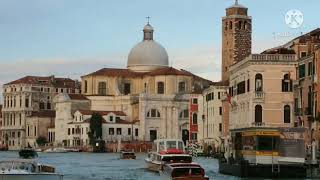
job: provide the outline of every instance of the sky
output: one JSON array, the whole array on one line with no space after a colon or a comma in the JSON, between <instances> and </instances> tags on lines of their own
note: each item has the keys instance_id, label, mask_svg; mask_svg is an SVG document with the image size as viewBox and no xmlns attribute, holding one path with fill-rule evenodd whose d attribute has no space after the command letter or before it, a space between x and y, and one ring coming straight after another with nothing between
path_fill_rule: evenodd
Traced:
<instances>
[{"instance_id":1,"label":"sky","mask_svg":"<svg viewBox=\"0 0 320 180\"><path fill-rule=\"evenodd\" d=\"M232 0L104 0L0 0L0 85L27 75L55 75L59 77L69 77L77 80L81 76L105 67L125 68L128 54L133 46L142 40L142 30L147 21L146 17L150 16L150 23L155 29L154 39L165 47L169 55L170 65L177 68L183 68L208 79L216 81L220 80L221 71L221 19L225 14L225 9L235 3ZM280 45L292 39L301 33L305 33L320 26L319 0L239 0L239 3L249 8L249 14L253 20L253 38L252 53L258 53L269 48ZM303 25L296 29L290 28L285 22L285 14L292 9L297 9L303 13L304 19Z\"/></svg>"}]
</instances>

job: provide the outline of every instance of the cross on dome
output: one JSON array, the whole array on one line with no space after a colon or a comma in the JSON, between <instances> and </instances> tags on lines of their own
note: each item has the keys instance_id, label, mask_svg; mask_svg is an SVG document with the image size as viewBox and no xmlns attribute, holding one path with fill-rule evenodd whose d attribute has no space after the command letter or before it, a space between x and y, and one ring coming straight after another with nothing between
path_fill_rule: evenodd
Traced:
<instances>
[{"instance_id":1,"label":"cross on dome","mask_svg":"<svg viewBox=\"0 0 320 180\"><path fill-rule=\"evenodd\" d=\"M145 17L147 18L147 24L149 24L150 20L150 16Z\"/></svg>"}]
</instances>

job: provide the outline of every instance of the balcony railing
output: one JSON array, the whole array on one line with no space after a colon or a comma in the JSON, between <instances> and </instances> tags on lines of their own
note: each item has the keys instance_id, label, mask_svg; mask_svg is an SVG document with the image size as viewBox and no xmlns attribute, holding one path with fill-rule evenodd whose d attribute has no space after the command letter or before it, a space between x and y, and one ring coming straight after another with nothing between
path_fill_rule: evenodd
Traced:
<instances>
[{"instance_id":1,"label":"balcony railing","mask_svg":"<svg viewBox=\"0 0 320 180\"><path fill-rule=\"evenodd\" d=\"M255 99L263 100L264 98L264 92L262 91L256 91L255 94Z\"/></svg>"},{"instance_id":2,"label":"balcony railing","mask_svg":"<svg viewBox=\"0 0 320 180\"><path fill-rule=\"evenodd\" d=\"M252 125L254 127L261 127L265 126L265 123L263 122L253 122Z\"/></svg>"},{"instance_id":3,"label":"balcony railing","mask_svg":"<svg viewBox=\"0 0 320 180\"><path fill-rule=\"evenodd\" d=\"M292 54L252 54L251 57L252 55L252 60L261 60L278 61L294 61L296 59L296 55Z\"/></svg>"}]
</instances>

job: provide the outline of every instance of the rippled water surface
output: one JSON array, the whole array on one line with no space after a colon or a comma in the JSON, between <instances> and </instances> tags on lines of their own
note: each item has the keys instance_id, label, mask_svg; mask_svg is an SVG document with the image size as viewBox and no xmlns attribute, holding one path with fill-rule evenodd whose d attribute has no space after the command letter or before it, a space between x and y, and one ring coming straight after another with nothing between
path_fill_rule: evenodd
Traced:
<instances>
[{"instance_id":1,"label":"rippled water surface","mask_svg":"<svg viewBox=\"0 0 320 180\"><path fill-rule=\"evenodd\" d=\"M56 166L57 170L64 174L64 180L157 180L161 179L158 173L149 172L145 168L144 157L145 159L146 154L137 154L137 160L119 160L119 154L113 153L43 153L39 153L39 161L45 163L50 164ZM194 161L198 162L206 169L206 173L211 178L209 179L220 180L232 179L230 180L240 179L235 177L222 175L218 173L218 163L216 159L211 159L200 157L194 159ZM18 152L0 152L0 160L9 160L16 159L18 155Z\"/></svg>"}]
</instances>

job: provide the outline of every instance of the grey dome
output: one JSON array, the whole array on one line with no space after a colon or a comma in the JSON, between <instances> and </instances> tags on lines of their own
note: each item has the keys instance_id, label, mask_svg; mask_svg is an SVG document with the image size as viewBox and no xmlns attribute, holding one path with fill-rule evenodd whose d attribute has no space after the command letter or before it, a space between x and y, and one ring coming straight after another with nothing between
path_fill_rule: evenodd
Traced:
<instances>
[{"instance_id":1,"label":"grey dome","mask_svg":"<svg viewBox=\"0 0 320 180\"><path fill-rule=\"evenodd\" d=\"M128 56L128 60L127 67L132 70L134 71L138 71L145 72L164 67L167 67L169 63L168 62L168 55L164 47L163 48L160 44L153 40L153 27L149 24L147 24L144 28L143 33L144 31L144 37L143 41L134 46L131 50Z\"/></svg>"}]
</instances>

